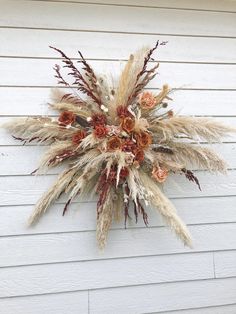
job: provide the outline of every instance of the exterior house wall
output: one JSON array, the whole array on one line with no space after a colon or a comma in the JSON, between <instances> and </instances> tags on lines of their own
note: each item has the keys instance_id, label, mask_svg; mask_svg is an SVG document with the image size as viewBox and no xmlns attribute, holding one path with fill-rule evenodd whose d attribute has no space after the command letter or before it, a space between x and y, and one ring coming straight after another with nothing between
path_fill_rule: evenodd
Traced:
<instances>
[{"instance_id":1,"label":"exterior house wall","mask_svg":"<svg viewBox=\"0 0 236 314\"><path fill-rule=\"evenodd\" d=\"M51 171L48 175L35 177L29 175L36 167L41 154L46 148L34 145L22 146L1 129L0 136L0 313L5 314L106 314L144 313L223 314L236 313L236 135L225 139L222 145L213 144L216 150L229 162L228 176L212 175L196 169L203 191L185 181L183 177L169 180L164 188L175 204L181 216L189 226L194 239L194 249L185 248L163 224L156 212L149 210L150 227L146 229L141 221L136 226L133 222L125 231L122 223L113 225L105 252L97 250L95 236L96 220L96 204L91 201L74 203L65 217L61 216L63 199L53 207L35 227L27 228L26 221L36 201L54 180L58 170ZM153 45L157 39L168 41L168 45L159 49L160 74L152 87L154 91L167 82L174 88L172 108L184 114L212 117L234 126L236 122L236 1L137 0L5 1L1 1L0 25L0 124L12 117L53 113L48 109L47 104L50 88L56 86L56 80L53 76L52 66L57 62L58 57L48 46L56 46L75 59L78 48L98 71L110 71L116 76L128 54L146 44Z\"/></svg>"}]
</instances>

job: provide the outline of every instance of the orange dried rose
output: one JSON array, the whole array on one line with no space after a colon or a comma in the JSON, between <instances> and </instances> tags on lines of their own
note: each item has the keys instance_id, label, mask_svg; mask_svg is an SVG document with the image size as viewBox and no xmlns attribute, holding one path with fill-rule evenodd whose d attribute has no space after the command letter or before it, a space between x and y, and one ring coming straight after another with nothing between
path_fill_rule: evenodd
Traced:
<instances>
[{"instance_id":1,"label":"orange dried rose","mask_svg":"<svg viewBox=\"0 0 236 314\"><path fill-rule=\"evenodd\" d=\"M100 125L105 125L107 122L107 118L104 114L98 113L96 113L92 115L92 118L91 123L94 127Z\"/></svg>"},{"instance_id":2,"label":"orange dried rose","mask_svg":"<svg viewBox=\"0 0 236 314\"><path fill-rule=\"evenodd\" d=\"M144 160L144 155L145 157L143 150L140 149L136 151L135 156L135 160L140 163Z\"/></svg>"},{"instance_id":3,"label":"orange dried rose","mask_svg":"<svg viewBox=\"0 0 236 314\"><path fill-rule=\"evenodd\" d=\"M108 140L107 145L107 150L113 151L116 150L120 149L122 144L121 139L116 136L113 136Z\"/></svg>"},{"instance_id":4,"label":"orange dried rose","mask_svg":"<svg viewBox=\"0 0 236 314\"><path fill-rule=\"evenodd\" d=\"M103 125L97 125L96 127L95 125L94 133L95 137L100 138L102 138L106 136L108 132L107 128Z\"/></svg>"},{"instance_id":5,"label":"orange dried rose","mask_svg":"<svg viewBox=\"0 0 236 314\"><path fill-rule=\"evenodd\" d=\"M59 123L64 126L70 125L74 123L75 121L76 116L73 112L67 111L65 111L61 113L58 119Z\"/></svg>"},{"instance_id":6,"label":"orange dried rose","mask_svg":"<svg viewBox=\"0 0 236 314\"><path fill-rule=\"evenodd\" d=\"M82 140L83 139L86 137L86 132L83 130L78 130L72 137L72 142L75 144L79 144Z\"/></svg>"},{"instance_id":7,"label":"orange dried rose","mask_svg":"<svg viewBox=\"0 0 236 314\"><path fill-rule=\"evenodd\" d=\"M156 167L153 167L152 173L152 177L158 181L158 182L163 183L166 179L168 175L168 170L164 168L158 167L154 166Z\"/></svg>"},{"instance_id":8,"label":"orange dried rose","mask_svg":"<svg viewBox=\"0 0 236 314\"><path fill-rule=\"evenodd\" d=\"M123 118L130 116L130 112L128 110L126 106L119 105L117 108L117 113L118 117Z\"/></svg>"},{"instance_id":9,"label":"orange dried rose","mask_svg":"<svg viewBox=\"0 0 236 314\"><path fill-rule=\"evenodd\" d=\"M143 92L143 93L139 95L139 102L140 106L144 109L152 109L156 104L156 100L153 94L149 92Z\"/></svg>"},{"instance_id":10,"label":"orange dried rose","mask_svg":"<svg viewBox=\"0 0 236 314\"><path fill-rule=\"evenodd\" d=\"M144 132L141 132L137 134L136 133L136 138L138 146L142 148L146 148L152 143L152 139L151 135L147 132L143 131Z\"/></svg>"},{"instance_id":11,"label":"orange dried rose","mask_svg":"<svg viewBox=\"0 0 236 314\"><path fill-rule=\"evenodd\" d=\"M135 122L131 117L125 117L122 121L121 125L122 129L128 133L129 133L134 130Z\"/></svg>"}]
</instances>

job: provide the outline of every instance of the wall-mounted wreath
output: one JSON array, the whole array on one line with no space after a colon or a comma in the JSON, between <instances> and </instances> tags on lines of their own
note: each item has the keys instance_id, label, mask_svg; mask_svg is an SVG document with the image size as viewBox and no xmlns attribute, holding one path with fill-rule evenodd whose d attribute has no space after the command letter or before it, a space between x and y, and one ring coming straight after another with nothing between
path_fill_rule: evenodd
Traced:
<instances>
[{"instance_id":1,"label":"wall-mounted wreath","mask_svg":"<svg viewBox=\"0 0 236 314\"><path fill-rule=\"evenodd\" d=\"M145 89L147 85L155 76L159 64L152 59L152 55L159 45L166 44L157 42L153 49L143 48L130 56L115 87L101 76L98 76L79 51L81 69L59 49L51 47L61 55L63 63L73 81L69 84L62 74L61 69L57 64L54 68L59 84L63 84L67 89L66 93L60 89L54 90L53 95L54 102L50 106L61 113L58 118L41 116L15 119L9 123L5 124L5 128L11 131L15 138L25 143L36 142L50 145L39 166L35 173L67 162L67 168L58 177L55 182L39 201L29 221L31 225L64 193L68 195L68 200L64 208L63 215L75 197L85 198L98 194L97 207L97 240L100 248L105 246L107 235L113 219L118 219L123 213L125 222L129 217L129 210L133 209L136 222L140 214L147 226L148 218L145 208L148 204L157 209L166 222L186 245L191 246L191 238L186 226L178 216L174 207L168 198L162 193L162 186L169 174L184 175L189 180L195 182L200 189L199 181L193 172L191 166L195 166L215 172L225 172L227 164L208 148L199 146L199 139L207 142L218 141L234 129L207 118L181 116L175 115L173 111L166 109L170 98L171 89L165 84L157 94Z\"/></svg>"}]
</instances>

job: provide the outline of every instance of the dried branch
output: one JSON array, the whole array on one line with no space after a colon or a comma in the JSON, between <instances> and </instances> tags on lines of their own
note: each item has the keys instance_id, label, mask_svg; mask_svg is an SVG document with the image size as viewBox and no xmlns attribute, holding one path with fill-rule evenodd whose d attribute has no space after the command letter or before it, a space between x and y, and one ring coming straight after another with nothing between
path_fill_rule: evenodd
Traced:
<instances>
[{"instance_id":1,"label":"dried branch","mask_svg":"<svg viewBox=\"0 0 236 314\"><path fill-rule=\"evenodd\" d=\"M60 53L63 59L62 62L65 64L64 67L68 68L71 72L68 73L68 75L72 75L75 80L72 84L72 85L76 85L78 90L84 93L90 97L94 102L98 104L99 108L101 105L101 100L96 96L84 77L74 64L72 60L63 52L59 49L51 46L49 47ZM62 76L60 73L60 68L56 67L57 72L56 70L57 75L61 80Z\"/></svg>"},{"instance_id":2,"label":"dried branch","mask_svg":"<svg viewBox=\"0 0 236 314\"><path fill-rule=\"evenodd\" d=\"M185 175L185 176L188 180L196 183L200 191L201 191L201 189L200 184L198 179L194 174L193 172L184 168L181 170Z\"/></svg>"}]
</instances>

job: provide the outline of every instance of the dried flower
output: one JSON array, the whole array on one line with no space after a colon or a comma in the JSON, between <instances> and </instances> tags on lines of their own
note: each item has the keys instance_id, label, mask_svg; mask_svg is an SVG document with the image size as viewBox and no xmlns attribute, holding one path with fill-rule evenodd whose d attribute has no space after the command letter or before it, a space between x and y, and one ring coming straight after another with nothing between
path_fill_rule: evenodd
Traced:
<instances>
[{"instance_id":1,"label":"dried flower","mask_svg":"<svg viewBox=\"0 0 236 314\"><path fill-rule=\"evenodd\" d=\"M72 137L72 142L75 144L80 144L81 140L85 138L86 136L86 132L84 130L80 130L76 132Z\"/></svg>"},{"instance_id":2,"label":"dried flower","mask_svg":"<svg viewBox=\"0 0 236 314\"><path fill-rule=\"evenodd\" d=\"M93 114L91 118L92 118L91 123L94 127L100 125L106 125L107 123L107 119L106 115L99 113L95 113L97 114Z\"/></svg>"},{"instance_id":3,"label":"dried flower","mask_svg":"<svg viewBox=\"0 0 236 314\"><path fill-rule=\"evenodd\" d=\"M73 124L75 122L76 116L73 112L67 111L65 111L61 113L58 119L60 125L66 126L69 125Z\"/></svg>"},{"instance_id":4,"label":"dried flower","mask_svg":"<svg viewBox=\"0 0 236 314\"><path fill-rule=\"evenodd\" d=\"M121 105L117 107L117 113L118 117L123 118L127 117L131 115L126 106L123 106Z\"/></svg>"},{"instance_id":5,"label":"dried flower","mask_svg":"<svg viewBox=\"0 0 236 314\"><path fill-rule=\"evenodd\" d=\"M108 130L107 130L106 126L102 125L99 125L95 126L94 132L93 132L95 136L95 137L99 138L103 138L104 137L108 134Z\"/></svg>"},{"instance_id":6,"label":"dried flower","mask_svg":"<svg viewBox=\"0 0 236 314\"><path fill-rule=\"evenodd\" d=\"M127 152L135 152L133 151L137 150L137 146L136 143L131 140L132 139L126 138L128 139L124 139L122 143L122 151Z\"/></svg>"},{"instance_id":7,"label":"dried flower","mask_svg":"<svg viewBox=\"0 0 236 314\"><path fill-rule=\"evenodd\" d=\"M120 178L125 178L129 175L129 171L127 167L123 167L120 172Z\"/></svg>"},{"instance_id":8,"label":"dried flower","mask_svg":"<svg viewBox=\"0 0 236 314\"><path fill-rule=\"evenodd\" d=\"M129 133L134 130L135 123L134 119L133 119L130 117L125 117L122 121L121 125L122 129L128 133Z\"/></svg>"},{"instance_id":9,"label":"dried flower","mask_svg":"<svg viewBox=\"0 0 236 314\"><path fill-rule=\"evenodd\" d=\"M145 155L144 156L144 151L140 149L136 151L135 156L135 160L139 163L143 162Z\"/></svg>"},{"instance_id":10,"label":"dried flower","mask_svg":"<svg viewBox=\"0 0 236 314\"><path fill-rule=\"evenodd\" d=\"M159 165L158 167L154 166L152 172L152 177L155 178L158 182L163 183L166 179L168 175L168 170L164 168L161 168Z\"/></svg>"},{"instance_id":11,"label":"dried flower","mask_svg":"<svg viewBox=\"0 0 236 314\"><path fill-rule=\"evenodd\" d=\"M121 130L119 126L111 125L112 126L107 125L108 134L111 135L119 135L121 132Z\"/></svg>"},{"instance_id":12,"label":"dried flower","mask_svg":"<svg viewBox=\"0 0 236 314\"><path fill-rule=\"evenodd\" d=\"M143 92L143 93L139 95L139 101L138 99L140 106L144 109L152 109L156 104L156 100L154 96L151 92Z\"/></svg>"},{"instance_id":13,"label":"dried flower","mask_svg":"<svg viewBox=\"0 0 236 314\"><path fill-rule=\"evenodd\" d=\"M146 148L152 143L152 139L151 135L147 132L144 131L136 134L136 138L138 146L145 149Z\"/></svg>"},{"instance_id":14,"label":"dried flower","mask_svg":"<svg viewBox=\"0 0 236 314\"><path fill-rule=\"evenodd\" d=\"M171 118L175 115L174 114L173 110L169 110L167 113L169 118Z\"/></svg>"},{"instance_id":15,"label":"dried flower","mask_svg":"<svg viewBox=\"0 0 236 314\"><path fill-rule=\"evenodd\" d=\"M120 138L116 136L113 136L108 140L107 145L107 149L108 151L112 151L117 150L121 148L122 143Z\"/></svg>"}]
</instances>

